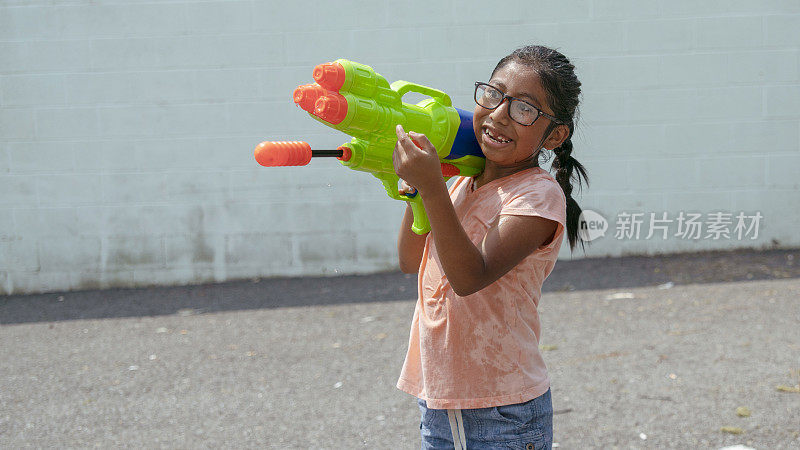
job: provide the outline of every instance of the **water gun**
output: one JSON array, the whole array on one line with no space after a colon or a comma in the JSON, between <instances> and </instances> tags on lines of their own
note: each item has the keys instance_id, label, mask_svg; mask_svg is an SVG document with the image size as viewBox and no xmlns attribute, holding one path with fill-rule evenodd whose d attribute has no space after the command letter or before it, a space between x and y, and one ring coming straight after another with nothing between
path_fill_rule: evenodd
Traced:
<instances>
[{"instance_id":1,"label":"water gun","mask_svg":"<svg viewBox=\"0 0 800 450\"><path fill-rule=\"evenodd\" d=\"M294 102L316 120L328 126L352 136L352 140L333 150L312 150L308 143L300 141L268 141L260 143L255 150L255 160L263 166L305 166L313 157L337 157L344 166L355 170L369 172L381 181L389 198L410 202L414 217L412 230L419 235L431 230L420 196L415 193L402 195L398 189L399 178L393 169L392 156L397 139L395 129L398 123L406 130L425 134L437 150L441 162L442 174L445 179L458 175L475 176L483 170L485 159L475 137L472 125L472 112L453 107L449 96L442 91L406 81L396 81L390 85L385 78L368 66L343 59L335 61L318 65L313 70L314 83L299 86L293 93ZM416 104L402 102L402 97L411 91L429 97Z\"/></svg>"}]
</instances>

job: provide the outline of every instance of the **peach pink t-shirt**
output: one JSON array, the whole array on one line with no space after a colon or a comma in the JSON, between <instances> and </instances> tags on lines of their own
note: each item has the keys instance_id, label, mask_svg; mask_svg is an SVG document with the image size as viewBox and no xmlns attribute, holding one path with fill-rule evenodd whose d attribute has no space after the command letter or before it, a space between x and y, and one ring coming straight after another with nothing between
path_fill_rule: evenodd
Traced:
<instances>
[{"instance_id":1,"label":"peach pink t-shirt","mask_svg":"<svg viewBox=\"0 0 800 450\"><path fill-rule=\"evenodd\" d=\"M432 237L427 238L418 275L418 296L411 327L408 350L397 386L401 390L426 401L430 409L471 409L525 402L544 394L549 387L549 377L539 349L540 325L537 309L541 295L542 284L553 268L563 239L566 220L566 201L562 189L547 171L536 166L490 182L475 190L473 178L458 177L449 190L457 216L472 242L479 245L488 229L496 224L501 215L539 216L558 222L554 238L529 256L495 282L479 291L463 298L455 294L442 268Z\"/></svg>"}]
</instances>

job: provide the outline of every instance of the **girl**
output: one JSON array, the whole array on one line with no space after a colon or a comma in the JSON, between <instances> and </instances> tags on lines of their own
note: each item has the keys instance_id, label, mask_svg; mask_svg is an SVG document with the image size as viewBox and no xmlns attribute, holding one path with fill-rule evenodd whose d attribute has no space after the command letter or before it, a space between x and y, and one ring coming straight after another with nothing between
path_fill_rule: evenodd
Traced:
<instances>
[{"instance_id":1,"label":"girl","mask_svg":"<svg viewBox=\"0 0 800 450\"><path fill-rule=\"evenodd\" d=\"M457 177L449 192L443 180L437 153L424 134L406 133L399 124L393 160L396 173L404 180L404 191L419 190L431 225L431 233L421 237L410 231L413 217L410 207L406 210L398 240L400 268L407 273L418 273L419 299L415 307L407 355L396 387L419 398L422 448L552 448L552 410L548 375L538 348L540 325L537 310L543 281L553 269L566 229L571 251L576 246L580 208L571 196L573 174L579 184L586 176L584 169L572 156L571 140L581 86L568 59L557 51L539 46L526 46L515 51L498 62L488 83L476 83L473 125L476 137L486 157L485 171L473 178ZM554 152L555 179L538 165L544 149Z\"/></svg>"}]
</instances>

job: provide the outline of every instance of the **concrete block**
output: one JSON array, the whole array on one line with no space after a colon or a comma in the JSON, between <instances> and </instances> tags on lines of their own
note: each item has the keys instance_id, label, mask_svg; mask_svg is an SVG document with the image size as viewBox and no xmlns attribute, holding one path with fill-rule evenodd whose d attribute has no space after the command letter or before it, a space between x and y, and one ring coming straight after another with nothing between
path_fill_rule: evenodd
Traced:
<instances>
[{"instance_id":1,"label":"concrete block","mask_svg":"<svg viewBox=\"0 0 800 450\"><path fill-rule=\"evenodd\" d=\"M577 158L584 166L588 174L590 186L589 191L593 192L622 191L628 191L631 187L631 180L628 176L620 177L619 173L630 174L629 161L619 158L611 159L605 158L601 158L588 160ZM573 182L573 198L578 192L578 187L577 183Z\"/></svg>"},{"instance_id":2,"label":"concrete block","mask_svg":"<svg viewBox=\"0 0 800 450\"><path fill-rule=\"evenodd\" d=\"M8 143L8 155L10 159L10 167L11 171L18 174L23 173L39 173L43 172L58 173L73 172L75 169L75 159L72 145L64 145L48 142L25 142L13 143Z\"/></svg>"},{"instance_id":3,"label":"concrete block","mask_svg":"<svg viewBox=\"0 0 800 450\"><path fill-rule=\"evenodd\" d=\"M176 235L168 235L164 237L166 264L169 267L184 267L213 266L214 263L218 256L218 242L222 240L222 248L224 248L224 235L208 234L204 232L197 232L199 233Z\"/></svg>"},{"instance_id":4,"label":"concrete block","mask_svg":"<svg viewBox=\"0 0 800 450\"><path fill-rule=\"evenodd\" d=\"M47 108L37 109L35 114L36 120L36 135L40 138L81 138L94 137L98 136L100 129L98 126L98 111L93 107L68 107L64 108Z\"/></svg>"},{"instance_id":5,"label":"concrete block","mask_svg":"<svg viewBox=\"0 0 800 450\"><path fill-rule=\"evenodd\" d=\"M265 25L272 23L268 22L259 23L254 22L253 3L248 1L214 1L212 2L197 2L189 3L184 6L186 18L187 32L194 34L230 34L245 33L253 31L261 31L273 28ZM274 9L280 9L273 5Z\"/></svg>"},{"instance_id":6,"label":"concrete block","mask_svg":"<svg viewBox=\"0 0 800 450\"><path fill-rule=\"evenodd\" d=\"M592 10L592 3L588 0L579 0L570 2L566 2L550 5L551 7L543 8L539 5L533 2L522 0L517 8L509 9L507 11L514 11L513 16L526 23L547 22L564 22L566 17L571 21L586 21L591 18ZM469 13L474 15L476 10L482 8L486 5L477 1L474 8L469 8Z\"/></svg>"},{"instance_id":7,"label":"concrete block","mask_svg":"<svg viewBox=\"0 0 800 450\"><path fill-rule=\"evenodd\" d=\"M295 264L323 269L321 273L347 273L349 265L353 264L356 258L355 247L355 236L349 232L339 229L339 230L309 234L299 234L292 237L297 247L297 255L298 259Z\"/></svg>"},{"instance_id":8,"label":"concrete block","mask_svg":"<svg viewBox=\"0 0 800 450\"><path fill-rule=\"evenodd\" d=\"M24 75L2 76L0 82L2 105L7 106L40 106L63 105L65 102L65 95L63 79L63 75L37 75L28 74Z\"/></svg>"},{"instance_id":9,"label":"concrete block","mask_svg":"<svg viewBox=\"0 0 800 450\"><path fill-rule=\"evenodd\" d=\"M761 187L765 186L765 164L763 156L726 156L710 158L700 157L696 159L697 175L697 185L699 189L706 190L716 188L734 188Z\"/></svg>"},{"instance_id":10,"label":"concrete block","mask_svg":"<svg viewBox=\"0 0 800 450\"><path fill-rule=\"evenodd\" d=\"M232 203L225 206L227 221L227 230L232 233L248 233L263 232L268 229L283 232L292 233L297 232L297 224L290 220L293 216L292 209L301 208L301 205L285 202L253 202L251 203Z\"/></svg>"},{"instance_id":11,"label":"concrete block","mask_svg":"<svg viewBox=\"0 0 800 450\"><path fill-rule=\"evenodd\" d=\"M163 51L161 47L173 42L179 38L164 38L132 37L130 38L120 38L98 39L93 40L91 44L91 67L96 71L141 70L159 68L163 58Z\"/></svg>"},{"instance_id":12,"label":"concrete block","mask_svg":"<svg viewBox=\"0 0 800 450\"><path fill-rule=\"evenodd\" d=\"M634 123L655 123L673 122L689 120L696 116L697 96L702 95L709 95L704 91L700 91L696 89L660 89L656 90L637 91L628 95L626 99L627 109L627 116L622 116ZM606 113L611 116L612 111Z\"/></svg>"},{"instance_id":13,"label":"concrete block","mask_svg":"<svg viewBox=\"0 0 800 450\"><path fill-rule=\"evenodd\" d=\"M697 48L702 49L722 48L727 49L757 48L762 45L763 39L762 18L760 14L755 16L699 18L695 22L697 41Z\"/></svg>"},{"instance_id":14,"label":"concrete block","mask_svg":"<svg viewBox=\"0 0 800 450\"><path fill-rule=\"evenodd\" d=\"M0 175L8 174L11 170L10 144L5 145L0 145Z\"/></svg>"},{"instance_id":15,"label":"concrete block","mask_svg":"<svg viewBox=\"0 0 800 450\"><path fill-rule=\"evenodd\" d=\"M687 192L675 192L665 196L665 209L668 213L669 218L676 219L679 212L683 211L684 213L691 212L704 214L715 211L731 211L733 208L733 199L734 195L731 191L708 190L691 190L687 189ZM677 227L676 221L673 227ZM701 167L700 171L702 174L703 170Z\"/></svg>"},{"instance_id":16,"label":"concrete block","mask_svg":"<svg viewBox=\"0 0 800 450\"><path fill-rule=\"evenodd\" d=\"M765 109L766 117L773 118L800 118L800 85L783 85L781 86L769 86L764 88L765 104Z\"/></svg>"},{"instance_id":17,"label":"concrete block","mask_svg":"<svg viewBox=\"0 0 800 450\"><path fill-rule=\"evenodd\" d=\"M625 23L626 33L626 46L629 51L638 52L655 52L689 50L693 48L695 39L694 20L686 20L676 19L674 20L644 20Z\"/></svg>"},{"instance_id":18,"label":"concrete block","mask_svg":"<svg viewBox=\"0 0 800 450\"><path fill-rule=\"evenodd\" d=\"M70 278L70 271L50 271L46 272L36 271L16 271L9 274L12 293L17 294L23 293L32 294L61 291L71 289Z\"/></svg>"},{"instance_id":19,"label":"concrete block","mask_svg":"<svg viewBox=\"0 0 800 450\"><path fill-rule=\"evenodd\" d=\"M231 70L207 69L194 72L195 95L197 100L209 101L253 100L262 97L263 87L261 79L261 69L235 69Z\"/></svg>"},{"instance_id":20,"label":"concrete block","mask_svg":"<svg viewBox=\"0 0 800 450\"><path fill-rule=\"evenodd\" d=\"M792 81L796 82L799 80L798 61L799 51L795 50L769 52L761 50L754 52L744 52L731 55L728 62L730 75L729 79L734 82L745 82L749 83L760 82L779 82Z\"/></svg>"},{"instance_id":21,"label":"concrete block","mask_svg":"<svg viewBox=\"0 0 800 450\"><path fill-rule=\"evenodd\" d=\"M625 93L617 91L584 91L582 94L583 98L579 108L581 112L581 119L588 123L597 125L602 124L613 124L622 122L629 117L629 114L635 114L636 121L654 121L655 118L646 116L644 112L637 111L631 112L629 108L638 106L638 102L627 99ZM657 114L657 111L648 110L647 114ZM630 96L635 99L639 95L638 91L636 96Z\"/></svg>"},{"instance_id":22,"label":"concrete block","mask_svg":"<svg viewBox=\"0 0 800 450\"><path fill-rule=\"evenodd\" d=\"M800 189L800 180L797 175L800 174L800 155L796 154L772 154L765 157L767 165L766 184L768 188Z\"/></svg>"},{"instance_id":23,"label":"concrete block","mask_svg":"<svg viewBox=\"0 0 800 450\"><path fill-rule=\"evenodd\" d=\"M67 103L74 105L86 104L97 105L134 104L186 100L195 100L193 71L172 70L163 72L147 71L65 74L64 81Z\"/></svg>"},{"instance_id":24,"label":"concrete block","mask_svg":"<svg viewBox=\"0 0 800 450\"><path fill-rule=\"evenodd\" d=\"M663 155L665 148L660 146L665 134L665 127L661 125L635 125L631 124L619 126L613 125L596 126L591 124L586 124L586 145L580 151L588 155L604 155L608 154L621 156L631 156L646 157Z\"/></svg>"},{"instance_id":25,"label":"concrete block","mask_svg":"<svg viewBox=\"0 0 800 450\"><path fill-rule=\"evenodd\" d=\"M358 230L355 237L356 253L357 262L362 263L368 263L395 268L399 266L397 251L397 233L391 230L371 231L366 231Z\"/></svg>"},{"instance_id":26,"label":"concrete block","mask_svg":"<svg viewBox=\"0 0 800 450\"><path fill-rule=\"evenodd\" d=\"M667 3L659 3L659 14L666 17L672 16L681 17L726 16L757 15L798 12L799 7L795 2L783 0L765 0L757 2L746 0L734 0L699 2L688 0L677 0Z\"/></svg>"},{"instance_id":27,"label":"concrete block","mask_svg":"<svg viewBox=\"0 0 800 450\"><path fill-rule=\"evenodd\" d=\"M289 234L283 233L263 233L230 234L226 236L225 257L226 264L230 266L253 266L272 267L278 265L292 265L292 241Z\"/></svg>"},{"instance_id":28,"label":"concrete block","mask_svg":"<svg viewBox=\"0 0 800 450\"><path fill-rule=\"evenodd\" d=\"M726 154L732 151L733 138L732 138L734 125L724 122L722 123L682 123L665 125L665 131L663 143L665 154L670 155L683 155L691 157L708 154Z\"/></svg>"},{"instance_id":29,"label":"concrete block","mask_svg":"<svg viewBox=\"0 0 800 450\"><path fill-rule=\"evenodd\" d=\"M785 15L769 15L764 17L764 44L768 46L774 46L796 48L798 42L800 42L800 15Z\"/></svg>"},{"instance_id":30,"label":"concrete block","mask_svg":"<svg viewBox=\"0 0 800 450\"><path fill-rule=\"evenodd\" d=\"M772 152L795 152L800 150L800 122L791 118L790 120L753 121L737 123L733 128L733 132L731 150L740 151L760 151L768 150Z\"/></svg>"},{"instance_id":31,"label":"concrete block","mask_svg":"<svg viewBox=\"0 0 800 450\"><path fill-rule=\"evenodd\" d=\"M68 174L64 175L54 174L48 175L37 175L36 180L38 195L39 205L44 206L64 206L93 205L102 202L102 191L97 187L101 186L101 179L99 175L79 174Z\"/></svg>"},{"instance_id":32,"label":"concrete block","mask_svg":"<svg viewBox=\"0 0 800 450\"><path fill-rule=\"evenodd\" d=\"M582 71L578 76L582 84L582 91L587 92L595 90L612 90L619 91L640 88L654 88L660 85L659 57L655 56L621 56L619 57L607 57L591 58L581 67Z\"/></svg>"},{"instance_id":33,"label":"concrete block","mask_svg":"<svg viewBox=\"0 0 800 450\"><path fill-rule=\"evenodd\" d=\"M285 61L285 46L281 44L285 38L282 34L261 34L215 35L200 35L180 37L158 38L155 45L158 50L158 67L163 69L204 68L239 68L271 66Z\"/></svg>"},{"instance_id":34,"label":"concrete block","mask_svg":"<svg viewBox=\"0 0 800 450\"><path fill-rule=\"evenodd\" d=\"M35 238L15 235L0 235L0 270L9 272L39 270L39 264Z\"/></svg>"},{"instance_id":35,"label":"concrete block","mask_svg":"<svg viewBox=\"0 0 800 450\"><path fill-rule=\"evenodd\" d=\"M67 142L60 143L61 147L72 148L75 160L75 167L77 171L88 172L123 171L130 171L138 168L136 159L132 157L134 153L135 141L126 139L118 139L108 138L104 140L94 140Z\"/></svg>"},{"instance_id":36,"label":"concrete block","mask_svg":"<svg viewBox=\"0 0 800 450\"><path fill-rule=\"evenodd\" d=\"M695 158L686 157L684 158L649 158L645 160L631 160L627 162L628 175L632 189L636 192L657 190L663 192L682 190L696 186L700 183L695 165Z\"/></svg>"},{"instance_id":37,"label":"concrete block","mask_svg":"<svg viewBox=\"0 0 800 450\"><path fill-rule=\"evenodd\" d=\"M26 40L0 43L0 61L3 61L3 65L0 69L0 74L15 74L35 72L64 72L85 70L91 68L90 44L88 40Z\"/></svg>"},{"instance_id":38,"label":"concrete block","mask_svg":"<svg viewBox=\"0 0 800 450\"><path fill-rule=\"evenodd\" d=\"M86 269L97 270L101 269L101 244L100 237L78 237L68 240L61 238L42 238L38 240L38 252L40 265L43 272L53 272L67 270L81 270Z\"/></svg>"},{"instance_id":39,"label":"concrete block","mask_svg":"<svg viewBox=\"0 0 800 450\"><path fill-rule=\"evenodd\" d=\"M592 5L593 19L610 20L652 19L659 17L659 8L657 2L644 2L637 0L595 0Z\"/></svg>"},{"instance_id":40,"label":"concrete block","mask_svg":"<svg viewBox=\"0 0 800 450\"><path fill-rule=\"evenodd\" d=\"M274 101L256 102L243 102L231 103L227 105L228 120L226 124L228 128L224 131L237 134L256 135L260 133L267 134L271 131L284 130L288 131L291 126L298 127L298 123L291 124L286 113L294 110L294 105L289 99L278 102ZM296 117L301 123L310 120L297 113Z\"/></svg>"},{"instance_id":41,"label":"concrete block","mask_svg":"<svg viewBox=\"0 0 800 450\"><path fill-rule=\"evenodd\" d=\"M365 232L370 231L392 233L396 234L399 229L406 207L406 202L391 199L384 194L376 200L366 200L354 201L349 208L350 220L352 224L352 230ZM336 225L333 229L342 230L347 229Z\"/></svg>"},{"instance_id":42,"label":"concrete block","mask_svg":"<svg viewBox=\"0 0 800 450\"><path fill-rule=\"evenodd\" d=\"M72 207L54 206L56 207L42 207L14 208L13 215L15 226L12 227L16 234L21 236L40 237L52 237L71 238L77 235L86 235L85 231L78 224L76 208Z\"/></svg>"},{"instance_id":43,"label":"concrete block","mask_svg":"<svg viewBox=\"0 0 800 450\"><path fill-rule=\"evenodd\" d=\"M117 270L123 268L148 266L163 267L165 264L165 256L163 240L160 236L151 236L139 236L109 237L104 240L104 266L113 270Z\"/></svg>"},{"instance_id":44,"label":"concrete block","mask_svg":"<svg viewBox=\"0 0 800 450\"><path fill-rule=\"evenodd\" d=\"M735 87L713 88L698 90L696 99L697 103L694 112L693 117L708 119L746 120L752 117L758 117L763 107L763 91L760 87L742 86Z\"/></svg>"},{"instance_id":45,"label":"concrete block","mask_svg":"<svg viewBox=\"0 0 800 450\"><path fill-rule=\"evenodd\" d=\"M148 163L158 163L158 156L154 155L160 149L166 153L161 154L164 158L177 159L183 158L183 162L177 161L182 169L198 168L205 169L213 168L222 169L256 169L253 151L257 144L266 138L262 134L222 137L210 137L197 140L192 147L182 151L186 144L182 143L172 150L167 150L171 144L168 140L159 144L155 147L142 143L140 166L144 168L148 167ZM148 161L144 160L151 154L153 154Z\"/></svg>"},{"instance_id":46,"label":"concrete block","mask_svg":"<svg viewBox=\"0 0 800 450\"><path fill-rule=\"evenodd\" d=\"M352 217L350 212L354 205L347 201L339 202L324 201L310 202L311 201L300 204L296 204L291 208L287 212L289 220L294 224L293 233L301 234L310 233L323 233L327 232L351 229Z\"/></svg>"},{"instance_id":47,"label":"concrete block","mask_svg":"<svg viewBox=\"0 0 800 450\"><path fill-rule=\"evenodd\" d=\"M228 173L220 171L204 171L194 170L181 172L173 171L166 173L163 179L163 191L160 200L175 203L205 203L220 204L229 198L228 185Z\"/></svg>"},{"instance_id":48,"label":"concrete block","mask_svg":"<svg viewBox=\"0 0 800 450\"><path fill-rule=\"evenodd\" d=\"M661 86L678 87L718 86L728 81L729 60L732 56L726 53L697 53L695 54L669 54L659 56L656 68L658 74L656 78Z\"/></svg>"},{"instance_id":49,"label":"concrete block","mask_svg":"<svg viewBox=\"0 0 800 450\"><path fill-rule=\"evenodd\" d=\"M179 136L188 135L203 137L211 135L215 137L226 132L230 128L226 105L218 104L193 104L179 105L166 105L163 109L163 120L157 129L161 135L175 135Z\"/></svg>"},{"instance_id":50,"label":"concrete block","mask_svg":"<svg viewBox=\"0 0 800 450\"><path fill-rule=\"evenodd\" d=\"M165 201L169 174L161 173L116 173L114 174L103 174L99 175L103 203L115 205L161 202Z\"/></svg>"},{"instance_id":51,"label":"concrete block","mask_svg":"<svg viewBox=\"0 0 800 450\"><path fill-rule=\"evenodd\" d=\"M5 3L1 14L0 12L0 39L7 40L42 39L51 39L60 37L58 31L60 22L56 8L41 6L17 7L5 7Z\"/></svg>"},{"instance_id":52,"label":"concrete block","mask_svg":"<svg viewBox=\"0 0 800 450\"><path fill-rule=\"evenodd\" d=\"M144 171L163 170L182 170L193 168L214 166L214 164L205 159L203 154L198 154L197 149L203 141L193 137L179 138L170 138L161 136L153 139L143 140L134 140L127 146L126 150L130 150L130 154L124 155L128 152L122 152L116 157L129 159L133 155L133 160L129 162L129 169L139 169Z\"/></svg>"},{"instance_id":53,"label":"concrete block","mask_svg":"<svg viewBox=\"0 0 800 450\"><path fill-rule=\"evenodd\" d=\"M364 29L353 30L351 36L352 42L356 43L349 54L348 59L371 65L377 65L384 62L409 61L415 61L419 54L420 45L424 47L425 43L420 42L420 28L413 29L386 29L382 30Z\"/></svg>"},{"instance_id":54,"label":"concrete block","mask_svg":"<svg viewBox=\"0 0 800 450\"><path fill-rule=\"evenodd\" d=\"M25 107L11 108L3 107L0 111L0 135L7 139L30 139L35 137L36 133L36 123L34 115L34 109Z\"/></svg>"},{"instance_id":55,"label":"concrete block","mask_svg":"<svg viewBox=\"0 0 800 450\"><path fill-rule=\"evenodd\" d=\"M287 58L291 65L315 65L322 62L333 61L345 55L352 54L355 48L351 31L344 30L333 33L321 31L317 32L288 32L283 36Z\"/></svg>"},{"instance_id":56,"label":"concrete block","mask_svg":"<svg viewBox=\"0 0 800 450\"><path fill-rule=\"evenodd\" d=\"M64 6L58 9L62 28L67 36L114 37L126 37L156 35L171 35L182 34L187 30L186 23L185 5L178 3L144 3L138 2L134 4L89 4Z\"/></svg>"},{"instance_id":57,"label":"concrete block","mask_svg":"<svg viewBox=\"0 0 800 450\"><path fill-rule=\"evenodd\" d=\"M490 58L499 60L503 55L490 55L488 51L489 31L491 27L487 25L481 26L460 26L421 28L418 34L419 56L422 60L431 61L439 60L443 55L447 55L449 60L466 60L473 61L480 58ZM459 43L458 47L452 44Z\"/></svg>"},{"instance_id":58,"label":"concrete block","mask_svg":"<svg viewBox=\"0 0 800 450\"><path fill-rule=\"evenodd\" d=\"M558 32L554 37L553 44L564 54L569 58L573 58L581 56L596 56L600 54L606 54L619 55L624 49L624 35L626 27L626 22L573 22L565 22L561 21L558 26Z\"/></svg>"},{"instance_id":59,"label":"concrete block","mask_svg":"<svg viewBox=\"0 0 800 450\"><path fill-rule=\"evenodd\" d=\"M36 179L32 177L19 175L2 175L0 178L0 206L9 207L13 206L28 207L38 205L38 197L37 192Z\"/></svg>"}]
</instances>

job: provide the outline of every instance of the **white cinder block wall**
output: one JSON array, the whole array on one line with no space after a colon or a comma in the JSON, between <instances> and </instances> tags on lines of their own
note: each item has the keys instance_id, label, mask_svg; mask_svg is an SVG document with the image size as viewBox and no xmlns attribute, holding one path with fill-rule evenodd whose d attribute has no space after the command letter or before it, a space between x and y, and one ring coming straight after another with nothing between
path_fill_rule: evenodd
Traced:
<instances>
[{"instance_id":1,"label":"white cinder block wall","mask_svg":"<svg viewBox=\"0 0 800 450\"><path fill-rule=\"evenodd\" d=\"M472 81L487 79L496 61L522 43L541 43L559 48L575 62L585 93L574 155L588 168L593 185L578 198L582 206L602 214L610 222L606 236L591 243L587 256L798 244L800 152L800 5L797 1L667 2L588 0L568 2L362 1L322 2L264 1L4 1L0 3L0 294L123 286L192 283L265 276L363 273L396 268L395 239L404 204L386 199L377 180L324 159L304 168L265 169L253 162L252 150L260 140L307 140L316 148L329 148L350 139L313 121L290 101L294 87L311 81L312 67L342 57L371 65L391 82L403 78L447 91L457 107L472 108ZM674 237L678 225L671 222L670 239L645 239L650 212L674 220L680 211L762 214L758 239L693 239ZM619 213L644 213L640 240L614 238Z\"/></svg>"}]
</instances>

